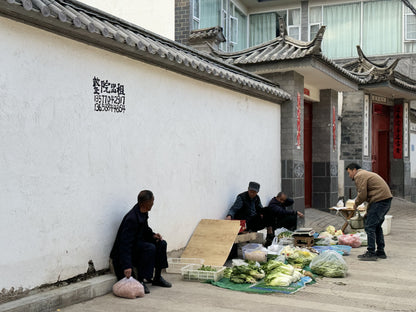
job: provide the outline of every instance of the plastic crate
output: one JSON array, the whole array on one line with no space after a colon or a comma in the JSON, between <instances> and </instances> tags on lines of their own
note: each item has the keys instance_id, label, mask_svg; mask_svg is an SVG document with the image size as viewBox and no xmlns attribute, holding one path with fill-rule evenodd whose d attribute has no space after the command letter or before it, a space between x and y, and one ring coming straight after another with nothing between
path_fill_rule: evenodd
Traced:
<instances>
[{"instance_id":1,"label":"plastic crate","mask_svg":"<svg viewBox=\"0 0 416 312\"><path fill-rule=\"evenodd\" d=\"M225 268L227 267L223 266L210 266L217 271L205 271L197 270L201 268L201 264L190 264L181 269L181 273L183 280L196 281L203 281L210 280L217 281L223 278Z\"/></svg>"},{"instance_id":2,"label":"plastic crate","mask_svg":"<svg viewBox=\"0 0 416 312\"><path fill-rule=\"evenodd\" d=\"M190 264L196 264L201 265L204 263L204 259L198 258L168 258L168 268L166 268L166 272L168 273L181 274L181 269Z\"/></svg>"}]
</instances>

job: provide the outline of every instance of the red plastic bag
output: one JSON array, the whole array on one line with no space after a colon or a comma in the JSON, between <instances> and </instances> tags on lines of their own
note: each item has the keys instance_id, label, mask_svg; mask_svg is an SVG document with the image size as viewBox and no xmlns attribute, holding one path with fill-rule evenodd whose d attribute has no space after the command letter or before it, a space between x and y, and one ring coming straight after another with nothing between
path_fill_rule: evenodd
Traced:
<instances>
[{"instance_id":1,"label":"red plastic bag","mask_svg":"<svg viewBox=\"0 0 416 312\"><path fill-rule=\"evenodd\" d=\"M361 246L361 240L359 235L357 234L348 234L346 235L342 235L338 236L338 244L341 245L346 245L350 246L354 248L357 248Z\"/></svg>"},{"instance_id":2,"label":"red plastic bag","mask_svg":"<svg viewBox=\"0 0 416 312\"><path fill-rule=\"evenodd\" d=\"M125 277L113 285L113 292L116 296L125 298L134 299L137 297L144 297L145 293L144 292L144 288L142 284L132 277L128 278L128 279Z\"/></svg>"}]
</instances>

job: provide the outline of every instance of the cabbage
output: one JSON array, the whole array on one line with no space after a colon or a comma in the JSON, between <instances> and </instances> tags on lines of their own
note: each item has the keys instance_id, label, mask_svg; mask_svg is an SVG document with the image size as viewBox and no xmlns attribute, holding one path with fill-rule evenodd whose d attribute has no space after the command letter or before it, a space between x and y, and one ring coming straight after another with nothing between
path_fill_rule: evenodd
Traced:
<instances>
[{"instance_id":1,"label":"cabbage","mask_svg":"<svg viewBox=\"0 0 416 312\"><path fill-rule=\"evenodd\" d=\"M330 227L329 225L326 229L326 232L331 233L329 234L334 235L336 231L335 227L330 225Z\"/></svg>"}]
</instances>

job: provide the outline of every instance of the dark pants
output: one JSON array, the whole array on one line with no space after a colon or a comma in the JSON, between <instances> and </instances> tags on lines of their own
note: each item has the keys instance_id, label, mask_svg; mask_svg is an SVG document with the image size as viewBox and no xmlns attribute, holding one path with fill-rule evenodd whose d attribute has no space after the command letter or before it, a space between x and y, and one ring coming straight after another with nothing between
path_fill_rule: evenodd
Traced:
<instances>
[{"instance_id":1,"label":"dark pants","mask_svg":"<svg viewBox=\"0 0 416 312\"><path fill-rule=\"evenodd\" d=\"M383 252L385 247L384 238L382 227L382 223L384 222L384 218L390 208L392 199L390 198L377 202L371 203L368 208L365 223L365 230L367 234L368 246L367 250L371 253L375 253L377 244L377 251Z\"/></svg>"},{"instance_id":2,"label":"dark pants","mask_svg":"<svg viewBox=\"0 0 416 312\"><path fill-rule=\"evenodd\" d=\"M295 231L297 227L297 215L287 215L282 217L276 216L271 216L269 219L269 224L273 229L274 232L277 228L281 228L283 227L291 231Z\"/></svg>"},{"instance_id":3,"label":"dark pants","mask_svg":"<svg viewBox=\"0 0 416 312\"><path fill-rule=\"evenodd\" d=\"M137 268L137 279L141 280L145 279L149 280L152 279L154 269L159 270L163 269L168 267L167 258L167 243L163 240L164 241L144 242L138 242L133 248L132 262L133 266ZM124 277L124 272L115 259L113 259L113 265L118 281Z\"/></svg>"},{"instance_id":4,"label":"dark pants","mask_svg":"<svg viewBox=\"0 0 416 312\"><path fill-rule=\"evenodd\" d=\"M255 215L246 220L246 226L247 230L252 232L256 232L265 228L266 226L265 222L263 220L260 215Z\"/></svg>"}]
</instances>

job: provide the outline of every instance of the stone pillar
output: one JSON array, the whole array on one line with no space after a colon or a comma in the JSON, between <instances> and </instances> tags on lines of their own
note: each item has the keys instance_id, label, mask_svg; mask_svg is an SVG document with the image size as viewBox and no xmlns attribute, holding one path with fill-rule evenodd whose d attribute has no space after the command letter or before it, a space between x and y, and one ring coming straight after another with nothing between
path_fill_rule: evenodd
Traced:
<instances>
[{"instance_id":1,"label":"stone pillar","mask_svg":"<svg viewBox=\"0 0 416 312\"><path fill-rule=\"evenodd\" d=\"M410 200L412 195L411 191L412 187L412 183L410 175L411 174L410 163L410 159L408 154L408 157L404 157L404 150L402 150L402 159L395 159L392 152L390 154L390 186L393 196L396 196ZM401 105L404 109L404 99L394 99L394 106ZM394 140L394 124L391 133L392 140L390 141ZM391 122L394 123L394 112L393 114ZM391 150L393 152L394 141ZM404 111L403 116L404 118Z\"/></svg>"},{"instance_id":2,"label":"stone pillar","mask_svg":"<svg viewBox=\"0 0 416 312\"><path fill-rule=\"evenodd\" d=\"M281 106L281 152L282 174L282 191L295 200L293 208L300 211L304 211L305 206L304 191L304 172L303 139L303 100L304 78L303 76L293 71L288 72L268 74L264 76L279 85L282 89L291 94L293 100L284 102ZM297 97L299 93L301 100L301 118L300 122L301 128L301 145L299 150L296 145L297 139Z\"/></svg>"},{"instance_id":3,"label":"stone pillar","mask_svg":"<svg viewBox=\"0 0 416 312\"><path fill-rule=\"evenodd\" d=\"M301 3L301 36L300 40L303 41L309 41L308 35L309 33L309 1L307 0L302 0Z\"/></svg>"},{"instance_id":4,"label":"stone pillar","mask_svg":"<svg viewBox=\"0 0 416 312\"><path fill-rule=\"evenodd\" d=\"M371 171L372 167L371 160L371 150L370 146L368 147L369 151L369 155L363 155L363 146L364 118L367 118L370 126L371 107L369 102L369 115L365 117L364 110L364 91L357 91L355 92L345 92L343 95L342 116L341 129L341 158L344 162L345 166L353 162L359 164L363 169ZM345 200L356 197L356 189L354 183L345 172L344 179L344 194ZM371 132L370 127L367 134L370 142Z\"/></svg>"},{"instance_id":5,"label":"stone pillar","mask_svg":"<svg viewBox=\"0 0 416 312\"><path fill-rule=\"evenodd\" d=\"M323 210L328 210L329 207L336 205L338 197L338 160L336 127L334 130L333 123L337 124L338 110L338 92L333 90L320 90L320 102L312 105L313 114L312 125L312 207Z\"/></svg>"}]
</instances>

